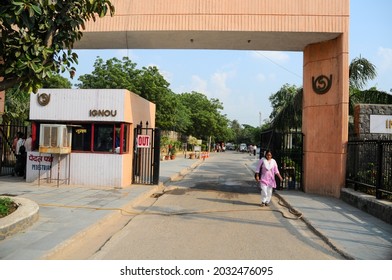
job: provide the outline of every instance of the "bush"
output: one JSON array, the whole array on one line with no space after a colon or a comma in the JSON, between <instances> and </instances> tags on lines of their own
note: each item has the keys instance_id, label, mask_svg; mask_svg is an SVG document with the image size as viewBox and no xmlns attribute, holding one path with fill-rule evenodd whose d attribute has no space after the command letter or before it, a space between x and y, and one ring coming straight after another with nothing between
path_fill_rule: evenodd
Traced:
<instances>
[{"instance_id":1,"label":"bush","mask_svg":"<svg viewBox=\"0 0 392 280\"><path fill-rule=\"evenodd\" d=\"M0 199L0 218L4 217L8 215L14 210L15 210L17 206L16 205L10 198L7 197L3 198L5 197L1 198Z\"/></svg>"}]
</instances>

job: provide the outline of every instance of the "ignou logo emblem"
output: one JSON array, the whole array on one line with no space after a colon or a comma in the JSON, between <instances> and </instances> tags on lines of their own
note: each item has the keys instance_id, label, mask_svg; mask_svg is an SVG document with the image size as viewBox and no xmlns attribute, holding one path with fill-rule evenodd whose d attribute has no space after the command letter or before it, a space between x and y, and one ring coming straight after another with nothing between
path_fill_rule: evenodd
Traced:
<instances>
[{"instance_id":1,"label":"ignou logo emblem","mask_svg":"<svg viewBox=\"0 0 392 280\"><path fill-rule=\"evenodd\" d=\"M46 106L50 101L50 94L42 93L37 95L37 99L38 103L42 106Z\"/></svg>"},{"instance_id":2,"label":"ignou logo emblem","mask_svg":"<svg viewBox=\"0 0 392 280\"><path fill-rule=\"evenodd\" d=\"M319 94L323 94L327 93L330 89L332 85L332 73L329 78L327 76L323 75L318 76L317 78L313 77L312 78L312 86L315 93Z\"/></svg>"}]
</instances>

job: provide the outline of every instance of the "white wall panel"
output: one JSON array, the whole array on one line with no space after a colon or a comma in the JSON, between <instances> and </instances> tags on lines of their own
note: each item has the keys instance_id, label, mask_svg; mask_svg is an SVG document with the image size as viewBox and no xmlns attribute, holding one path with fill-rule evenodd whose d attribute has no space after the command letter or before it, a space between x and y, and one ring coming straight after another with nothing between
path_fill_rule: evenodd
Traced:
<instances>
[{"instance_id":1,"label":"white wall panel","mask_svg":"<svg viewBox=\"0 0 392 280\"><path fill-rule=\"evenodd\" d=\"M122 181L122 173L123 169L121 155L115 154L103 154L81 153L73 153L71 160L71 184L82 185L102 186L121 187Z\"/></svg>"},{"instance_id":2,"label":"white wall panel","mask_svg":"<svg viewBox=\"0 0 392 280\"><path fill-rule=\"evenodd\" d=\"M35 120L52 120L65 121L120 121L131 122L125 119L124 100L124 95L130 95L131 93L125 90L119 90L85 89L81 90L73 89L40 89L37 94L31 94L30 99L30 119ZM51 98L47 105L43 106L38 103L38 99L41 94L46 94ZM108 116L96 116L89 114L95 110L101 110L112 113Z\"/></svg>"},{"instance_id":3,"label":"white wall panel","mask_svg":"<svg viewBox=\"0 0 392 280\"><path fill-rule=\"evenodd\" d=\"M42 184L46 184L50 178L53 185L57 184L57 179L60 179L59 184L66 184L65 179L69 179L70 185L78 185L104 187L124 187L131 184L131 178L123 178L124 173L130 176L130 172L122 172L127 168L131 168L131 165L123 166L123 157L129 157L132 155L106 154L80 153L73 153L69 155L60 155L53 154L51 159L51 155L37 152L29 152L26 170L26 182L35 182ZM51 171L49 168L52 159L52 166ZM39 175L41 179L39 183L37 180Z\"/></svg>"}]
</instances>

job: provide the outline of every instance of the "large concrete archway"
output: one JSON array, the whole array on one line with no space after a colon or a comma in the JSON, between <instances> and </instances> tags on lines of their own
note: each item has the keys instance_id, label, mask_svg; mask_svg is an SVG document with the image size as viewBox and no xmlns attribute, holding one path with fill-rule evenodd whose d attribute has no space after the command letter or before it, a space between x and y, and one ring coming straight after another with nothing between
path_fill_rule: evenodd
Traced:
<instances>
[{"instance_id":1,"label":"large concrete archway","mask_svg":"<svg viewBox=\"0 0 392 280\"><path fill-rule=\"evenodd\" d=\"M348 133L348 64L349 0L315 0L311 1L305 0L111 0L116 9L115 17L107 17L88 24L82 40L74 46L79 49L210 49L257 50L303 51L304 55L304 64L303 85L304 89L303 112L303 131L305 135L304 150L304 188L306 192L338 197L345 182L346 148Z\"/></svg>"}]
</instances>

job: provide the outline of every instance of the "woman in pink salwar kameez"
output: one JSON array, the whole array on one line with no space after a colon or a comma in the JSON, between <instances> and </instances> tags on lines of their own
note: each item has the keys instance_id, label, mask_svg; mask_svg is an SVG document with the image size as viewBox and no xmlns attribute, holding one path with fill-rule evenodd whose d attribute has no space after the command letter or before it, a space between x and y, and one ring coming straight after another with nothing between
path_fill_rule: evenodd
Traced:
<instances>
[{"instance_id":1,"label":"woman in pink salwar kameez","mask_svg":"<svg viewBox=\"0 0 392 280\"><path fill-rule=\"evenodd\" d=\"M273 190L276 186L275 175L277 175L281 181L283 180L279 172L277 162L272 158L272 154L268 149L265 153L265 157L261 158L258 163L255 172L255 179L260 183L261 193L261 207L268 206L271 200Z\"/></svg>"}]
</instances>

